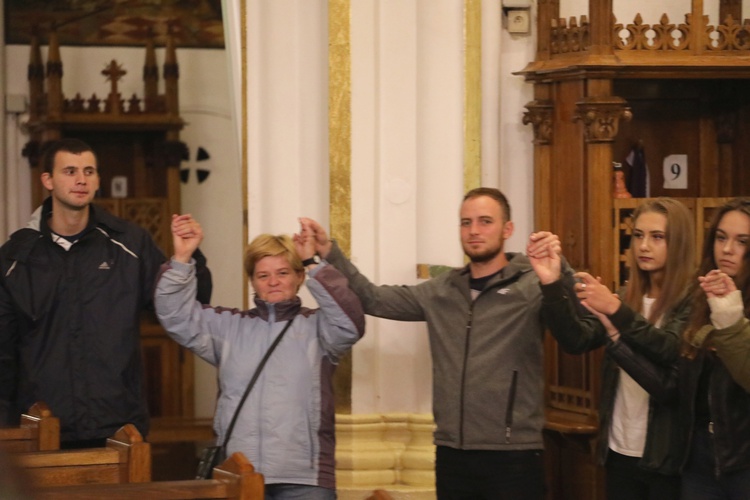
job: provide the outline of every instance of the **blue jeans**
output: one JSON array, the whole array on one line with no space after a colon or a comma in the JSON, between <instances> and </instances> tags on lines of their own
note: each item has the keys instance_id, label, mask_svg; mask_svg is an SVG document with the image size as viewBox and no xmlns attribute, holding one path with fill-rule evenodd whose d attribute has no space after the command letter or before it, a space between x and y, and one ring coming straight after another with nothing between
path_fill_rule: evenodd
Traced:
<instances>
[{"instance_id":1,"label":"blue jeans","mask_svg":"<svg viewBox=\"0 0 750 500\"><path fill-rule=\"evenodd\" d=\"M542 450L497 451L489 450L463 450L437 445L436 456L436 487L438 500L543 500L545 491L545 482Z\"/></svg>"},{"instance_id":2,"label":"blue jeans","mask_svg":"<svg viewBox=\"0 0 750 500\"><path fill-rule=\"evenodd\" d=\"M292 484L281 483L283 484L273 484L265 486L265 500L336 500L336 491L334 490L317 486Z\"/></svg>"},{"instance_id":3,"label":"blue jeans","mask_svg":"<svg viewBox=\"0 0 750 500\"><path fill-rule=\"evenodd\" d=\"M690 456L682 475L682 500L747 500L750 496L750 469L746 469L723 474L716 476L715 470L714 447L712 437L707 428L701 427L695 430L690 451Z\"/></svg>"}]
</instances>

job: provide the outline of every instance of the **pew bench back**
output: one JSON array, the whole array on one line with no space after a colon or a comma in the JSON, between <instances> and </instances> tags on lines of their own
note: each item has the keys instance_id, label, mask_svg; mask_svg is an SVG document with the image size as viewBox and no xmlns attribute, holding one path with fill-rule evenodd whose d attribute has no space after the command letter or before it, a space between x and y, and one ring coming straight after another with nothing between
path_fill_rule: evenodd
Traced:
<instances>
[{"instance_id":1,"label":"pew bench back","mask_svg":"<svg viewBox=\"0 0 750 500\"><path fill-rule=\"evenodd\" d=\"M241 453L235 453L221 465L214 469L214 479L207 480L160 481L143 483L97 484L49 487L40 489L35 500L175 500L205 499L264 500L264 484L262 475L255 472L253 467Z\"/></svg>"},{"instance_id":2,"label":"pew bench back","mask_svg":"<svg viewBox=\"0 0 750 500\"><path fill-rule=\"evenodd\" d=\"M19 427L0 428L0 450L10 453L55 450L60 449L60 426L59 419L55 417L45 403L37 402L27 412L22 415Z\"/></svg>"},{"instance_id":3,"label":"pew bench back","mask_svg":"<svg viewBox=\"0 0 750 500\"><path fill-rule=\"evenodd\" d=\"M31 452L18 454L17 459L20 466L25 469L35 485L42 487L80 484L144 482L151 480L151 463L150 444L143 442L141 435L134 426L128 424L120 429L113 437L108 439L106 447L70 450L47 451Z\"/></svg>"}]
</instances>

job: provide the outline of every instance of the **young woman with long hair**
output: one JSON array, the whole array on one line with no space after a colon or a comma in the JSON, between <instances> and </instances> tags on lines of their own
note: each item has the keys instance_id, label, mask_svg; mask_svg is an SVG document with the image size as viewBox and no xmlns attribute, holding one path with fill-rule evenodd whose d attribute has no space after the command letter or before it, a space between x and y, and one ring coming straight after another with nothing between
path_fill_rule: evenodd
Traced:
<instances>
[{"instance_id":1,"label":"young woman with long hair","mask_svg":"<svg viewBox=\"0 0 750 500\"><path fill-rule=\"evenodd\" d=\"M698 274L699 287L693 295L693 312L690 323L684 334L683 348L675 370L665 369L633 350L611 353L629 373L646 387L653 397L665 402L679 400L680 436L681 449L678 455L681 464L682 500L736 500L750 498L750 321L750 198L735 198L718 210L706 238Z\"/></svg>"},{"instance_id":2,"label":"young woman with long hair","mask_svg":"<svg viewBox=\"0 0 750 500\"><path fill-rule=\"evenodd\" d=\"M694 228L690 212L681 202L667 198L659 198L642 203L633 214L633 231L628 259L631 274L627 286L616 295L588 273L577 273L580 303L589 310L590 314L578 307L572 285L564 283L551 269L558 265L547 258L542 262L529 255L543 285L544 301L542 309L555 336L569 350L581 353L614 343L624 343L655 362L668 366L676 361L679 353L680 337L689 319L690 299L689 287L694 275ZM672 460L675 408L655 401L629 376L618 367L613 358L605 356L603 363L598 460L606 466L607 500L632 499L677 499L679 494L678 464Z\"/></svg>"}]
</instances>

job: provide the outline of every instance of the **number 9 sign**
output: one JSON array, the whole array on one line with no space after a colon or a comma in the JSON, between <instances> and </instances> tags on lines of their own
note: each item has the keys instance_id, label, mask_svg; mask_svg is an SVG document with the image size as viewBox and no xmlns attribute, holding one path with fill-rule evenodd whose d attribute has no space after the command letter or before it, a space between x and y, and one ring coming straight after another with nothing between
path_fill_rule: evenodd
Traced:
<instances>
[{"instance_id":1,"label":"number 9 sign","mask_svg":"<svg viewBox=\"0 0 750 500\"><path fill-rule=\"evenodd\" d=\"M688 185L688 157L684 154L676 154L665 157L663 163L663 167L664 189L687 189Z\"/></svg>"}]
</instances>

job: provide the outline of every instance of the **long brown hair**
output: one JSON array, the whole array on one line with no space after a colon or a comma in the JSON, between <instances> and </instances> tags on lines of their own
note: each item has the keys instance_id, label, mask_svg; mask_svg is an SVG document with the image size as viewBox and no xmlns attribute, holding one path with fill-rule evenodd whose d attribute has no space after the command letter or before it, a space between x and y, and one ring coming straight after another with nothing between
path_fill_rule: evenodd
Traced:
<instances>
[{"instance_id":1,"label":"long brown hair","mask_svg":"<svg viewBox=\"0 0 750 500\"><path fill-rule=\"evenodd\" d=\"M688 292L694 276L695 239L693 219L688 209L679 201L669 198L659 198L643 202L635 211L633 215L634 226L643 213L656 213L664 215L666 219L666 232L667 254L664 270L664 279L659 296L650 310L648 321L654 324L669 310L675 306ZM625 295L625 303L637 312L642 312L643 297L651 290L651 273L640 269L633 251L634 239L631 239L631 248L628 254L628 263L630 267L630 275Z\"/></svg>"},{"instance_id":2,"label":"long brown hair","mask_svg":"<svg viewBox=\"0 0 750 500\"><path fill-rule=\"evenodd\" d=\"M714 245L718 227L724 215L733 211L737 211L750 217L750 197L742 197L732 199L717 210L704 241L701 260L698 271L698 276L704 276L710 271L718 268L714 253ZM697 348L692 346L691 342L696 332L705 325L710 324L710 310L705 293L698 287L694 290L693 309L689 327L685 330L684 339L683 354L691 358L695 356ZM737 289L741 291L744 303L745 317L750 316L750 246L745 252L742 261L742 267L734 279Z\"/></svg>"}]
</instances>

